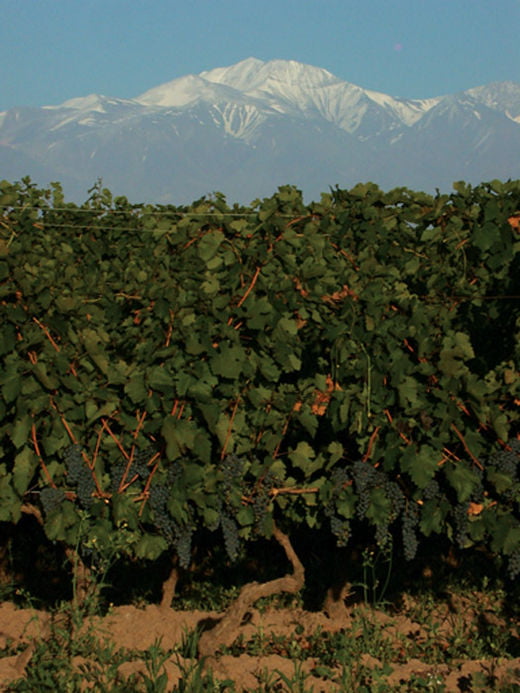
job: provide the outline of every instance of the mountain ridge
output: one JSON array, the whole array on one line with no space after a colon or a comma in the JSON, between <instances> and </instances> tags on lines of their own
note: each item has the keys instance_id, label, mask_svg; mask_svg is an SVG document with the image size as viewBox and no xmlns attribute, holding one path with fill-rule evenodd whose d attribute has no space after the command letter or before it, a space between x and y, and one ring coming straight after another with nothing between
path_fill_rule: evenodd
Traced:
<instances>
[{"instance_id":1,"label":"mountain ridge","mask_svg":"<svg viewBox=\"0 0 520 693\"><path fill-rule=\"evenodd\" d=\"M333 186L348 187L366 179L385 187L418 187L427 190L450 188L453 181L463 179L473 183L492 178L515 178L520 176L520 86L514 82L493 83L429 99L403 99L345 82L327 70L295 61L246 59L236 64L180 77L152 88L130 100L94 94L39 108L19 107L0 113L0 177L12 179L36 172L40 180L47 174L63 182L66 193L79 200L98 177L116 193L156 202L184 203L218 190L237 201L247 202L258 196L272 194L279 184L294 184L313 197Z\"/></svg>"}]
</instances>

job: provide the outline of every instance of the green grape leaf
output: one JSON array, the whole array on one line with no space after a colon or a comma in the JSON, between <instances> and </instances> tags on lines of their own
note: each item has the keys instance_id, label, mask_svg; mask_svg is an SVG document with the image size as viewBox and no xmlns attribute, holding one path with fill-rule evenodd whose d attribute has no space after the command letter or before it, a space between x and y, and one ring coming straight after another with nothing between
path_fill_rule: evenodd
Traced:
<instances>
[{"instance_id":1,"label":"green grape leaf","mask_svg":"<svg viewBox=\"0 0 520 693\"><path fill-rule=\"evenodd\" d=\"M16 448L20 448L23 445L28 442L29 431L31 430L32 422L30 415L26 415L17 420L12 431L11 435L11 439Z\"/></svg>"},{"instance_id":2,"label":"green grape leaf","mask_svg":"<svg viewBox=\"0 0 520 693\"><path fill-rule=\"evenodd\" d=\"M13 486L21 497L26 492L36 469L38 466L38 461L36 456L29 447L25 447L15 456L13 471Z\"/></svg>"},{"instance_id":3,"label":"green grape leaf","mask_svg":"<svg viewBox=\"0 0 520 693\"><path fill-rule=\"evenodd\" d=\"M418 488L422 489L426 486L436 473L440 456L438 451L428 445L422 445L418 450L413 446L410 445L405 448L400 457L400 463L402 471L408 473L413 482L417 485Z\"/></svg>"},{"instance_id":4,"label":"green grape leaf","mask_svg":"<svg viewBox=\"0 0 520 693\"><path fill-rule=\"evenodd\" d=\"M168 544L162 536L153 535L148 533L144 533L133 546L133 550L137 558L154 561L155 560L168 550Z\"/></svg>"}]
</instances>

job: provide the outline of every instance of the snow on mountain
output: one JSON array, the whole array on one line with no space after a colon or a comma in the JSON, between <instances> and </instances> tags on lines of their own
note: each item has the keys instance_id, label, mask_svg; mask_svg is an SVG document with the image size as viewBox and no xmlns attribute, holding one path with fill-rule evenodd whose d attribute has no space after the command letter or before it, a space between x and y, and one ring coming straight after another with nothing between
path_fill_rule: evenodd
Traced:
<instances>
[{"instance_id":1,"label":"snow on mountain","mask_svg":"<svg viewBox=\"0 0 520 693\"><path fill-rule=\"evenodd\" d=\"M56 130L76 124L89 127L106 125L133 116L138 112L143 110L143 106L134 100L108 97L98 94L91 94L87 96L69 99L61 104L43 106L41 110L45 112L52 123L51 129Z\"/></svg>"},{"instance_id":2,"label":"snow on mountain","mask_svg":"<svg viewBox=\"0 0 520 693\"><path fill-rule=\"evenodd\" d=\"M0 114L0 177L17 178L32 174L45 184L50 180L62 180L66 191L78 200L99 176L114 193L159 202L187 202L217 189L236 201L246 201L272 193L279 184L293 183L313 197L333 186L347 187L368 179L386 187L405 186L427 190L449 189L453 180L479 181L520 177L520 84L505 82L476 87L460 93L427 99L404 99L369 90L343 80L324 69L292 61L247 59L236 64L181 77L157 86L130 100L94 94L71 99L59 105L39 108L14 108Z\"/></svg>"},{"instance_id":3,"label":"snow on mountain","mask_svg":"<svg viewBox=\"0 0 520 693\"><path fill-rule=\"evenodd\" d=\"M313 117L324 118L350 133L355 133L366 116L381 120L381 128L404 124L411 125L436 103L437 99L417 100L396 99L388 95L363 89L340 79L324 69L288 60L273 60L266 62L253 58L249 58L234 65L202 72L198 75L189 75L158 86L139 96L134 100L144 105L171 107L184 107L201 101L211 105L226 103L247 105L251 109L243 111L249 120L252 107L265 112L272 111L293 117ZM230 134L245 133L250 136L250 126L226 129ZM258 123L263 122L264 118L258 117Z\"/></svg>"},{"instance_id":4,"label":"snow on mountain","mask_svg":"<svg viewBox=\"0 0 520 693\"><path fill-rule=\"evenodd\" d=\"M479 102L493 109L503 113L508 117L516 122L520 123L520 85L510 81L504 82L496 82L491 84L470 89L465 92Z\"/></svg>"},{"instance_id":5,"label":"snow on mountain","mask_svg":"<svg viewBox=\"0 0 520 693\"><path fill-rule=\"evenodd\" d=\"M386 119L397 123L411 124L436 103L436 99L412 100L395 99L385 94L367 90L342 80L326 70L294 61L281 60L261 61L255 58L250 58L229 67L202 72L200 76L210 82L231 87L249 96L263 101L269 107L281 113L293 116L302 115L306 117L315 115L325 118L350 133L357 131L365 115L377 108L382 107L386 112Z\"/></svg>"},{"instance_id":6,"label":"snow on mountain","mask_svg":"<svg viewBox=\"0 0 520 693\"><path fill-rule=\"evenodd\" d=\"M137 97L136 101L147 106L182 107L201 101L212 103L231 101L243 102L244 98L241 92L224 85L215 85L198 75L188 75L151 89Z\"/></svg>"},{"instance_id":7,"label":"snow on mountain","mask_svg":"<svg viewBox=\"0 0 520 693\"><path fill-rule=\"evenodd\" d=\"M72 98L58 105L49 105L41 107L46 110L55 111L62 109L71 109L77 111L105 113L119 109L130 108L134 108L138 105L136 101L131 99L124 99L108 97L98 94L92 94L82 97Z\"/></svg>"},{"instance_id":8,"label":"snow on mountain","mask_svg":"<svg viewBox=\"0 0 520 693\"><path fill-rule=\"evenodd\" d=\"M206 80L216 83L225 84L239 90L247 92L256 91L269 93L273 86L278 84L283 85L283 90L287 94L291 86L301 89L313 89L337 83L341 81L331 73L324 69L290 60L273 60L266 62L253 58L249 58L232 66L203 72L201 74Z\"/></svg>"}]
</instances>

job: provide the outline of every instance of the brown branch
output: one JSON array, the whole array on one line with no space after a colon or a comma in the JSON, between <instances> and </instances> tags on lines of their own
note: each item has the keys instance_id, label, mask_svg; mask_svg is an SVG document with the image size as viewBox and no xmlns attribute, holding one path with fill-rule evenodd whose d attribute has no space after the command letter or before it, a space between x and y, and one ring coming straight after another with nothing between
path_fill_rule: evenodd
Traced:
<instances>
[{"instance_id":1,"label":"brown branch","mask_svg":"<svg viewBox=\"0 0 520 693\"><path fill-rule=\"evenodd\" d=\"M316 493L320 491L319 487L300 488L286 487L279 488L272 488L269 495L275 497L279 495L285 494L292 495L298 495Z\"/></svg>"},{"instance_id":2,"label":"brown branch","mask_svg":"<svg viewBox=\"0 0 520 693\"><path fill-rule=\"evenodd\" d=\"M446 447L445 448L444 446L443 451L447 456L447 457L459 462L461 461L459 457Z\"/></svg>"},{"instance_id":3,"label":"brown branch","mask_svg":"<svg viewBox=\"0 0 520 693\"><path fill-rule=\"evenodd\" d=\"M238 396L235 402L231 415L227 431L226 436L223 447L221 452L220 459L223 460L226 455L227 448L231 435L233 425L236 414L240 400L240 396Z\"/></svg>"},{"instance_id":4,"label":"brown branch","mask_svg":"<svg viewBox=\"0 0 520 693\"><path fill-rule=\"evenodd\" d=\"M257 266L256 270L250 283L247 289L242 297L237 304L237 308L241 307L254 287L255 285L261 270L261 266Z\"/></svg>"},{"instance_id":5,"label":"brown branch","mask_svg":"<svg viewBox=\"0 0 520 693\"><path fill-rule=\"evenodd\" d=\"M91 461L88 456L84 450L82 450L81 453L83 459L90 471L94 482L96 487L96 491L99 497L107 497L107 494L104 493L100 486L96 475L94 470L95 460ZM60 414L60 418L64 427L67 432L72 443L76 445L78 444L77 440L73 433L64 416ZM58 410L55 404L51 400L51 405L57 412ZM95 455L97 452L97 448L96 446Z\"/></svg>"},{"instance_id":6,"label":"brown branch","mask_svg":"<svg viewBox=\"0 0 520 693\"><path fill-rule=\"evenodd\" d=\"M337 251L345 257L353 266L356 271L360 270L359 269L359 267L355 262L355 261L344 249L340 248L337 244L331 242L331 246Z\"/></svg>"},{"instance_id":7,"label":"brown branch","mask_svg":"<svg viewBox=\"0 0 520 693\"><path fill-rule=\"evenodd\" d=\"M362 459L363 462L367 462L370 458L371 457L374 444L380 429L380 426L377 426L371 436L369 440L368 446L365 454Z\"/></svg>"},{"instance_id":8,"label":"brown branch","mask_svg":"<svg viewBox=\"0 0 520 693\"><path fill-rule=\"evenodd\" d=\"M60 415L60 418L65 429L70 439L73 444L78 444L77 440L68 424L63 415ZM51 404L57 411L57 407L52 403Z\"/></svg>"},{"instance_id":9,"label":"brown branch","mask_svg":"<svg viewBox=\"0 0 520 693\"><path fill-rule=\"evenodd\" d=\"M135 430L133 434L134 439L137 439L139 432L143 426L144 425L144 421L147 415L146 409L139 418L138 413L136 415L138 418L138 422Z\"/></svg>"},{"instance_id":10,"label":"brown branch","mask_svg":"<svg viewBox=\"0 0 520 693\"><path fill-rule=\"evenodd\" d=\"M173 323L175 315L174 311L170 310L169 308L170 322L168 326L164 347L169 347L171 342L171 338L173 331Z\"/></svg>"},{"instance_id":11,"label":"brown branch","mask_svg":"<svg viewBox=\"0 0 520 693\"><path fill-rule=\"evenodd\" d=\"M130 452L127 458L127 463L118 488L118 493L120 493L127 489L138 477L136 473L130 481L126 481L134 459L135 447L135 442L131 447ZM139 431L143 424L146 417L146 411L143 411L142 415L139 415L139 412L136 412L136 417L138 422L133 434L134 441L138 438Z\"/></svg>"},{"instance_id":12,"label":"brown branch","mask_svg":"<svg viewBox=\"0 0 520 693\"><path fill-rule=\"evenodd\" d=\"M23 503L20 509L23 514L32 515L37 521L42 527L44 523L42 514L39 508L31 504L27 503Z\"/></svg>"},{"instance_id":13,"label":"brown branch","mask_svg":"<svg viewBox=\"0 0 520 693\"><path fill-rule=\"evenodd\" d=\"M292 411L288 416L283 427L281 437L274 451L272 456L274 460L279 454L279 451L284 438L289 426L292 416Z\"/></svg>"},{"instance_id":14,"label":"brown branch","mask_svg":"<svg viewBox=\"0 0 520 693\"><path fill-rule=\"evenodd\" d=\"M45 335L55 350L55 351L60 352L60 348L59 346L52 337L47 327L42 323L35 317L33 317L33 321L42 329Z\"/></svg>"},{"instance_id":15,"label":"brown branch","mask_svg":"<svg viewBox=\"0 0 520 693\"><path fill-rule=\"evenodd\" d=\"M295 224L308 219L316 219L320 218L317 215L313 214L307 214L309 215L304 215L293 219L286 224L286 228L288 228Z\"/></svg>"},{"instance_id":16,"label":"brown branch","mask_svg":"<svg viewBox=\"0 0 520 693\"><path fill-rule=\"evenodd\" d=\"M109 426L106 419L102 419L102 424L105 431L110 435L127 461L129 459L129 455L124 448L119 440L112 431Z\"/></svg>"},{"instance_id":17,"label":"brown branch","mask_svg":"<svg viewBox=\"0 0 520 693\"><path fill-rule=\"evenodd\" d=\"M479 460L475 457L469 448L462 434L452 422L451 427L459 438L463 445L465 450L472 460L475 465L482 471L484 469L482 465Z\"/></svg>"},{"instance_id":18,"label":"brown branch","mask_svg":"<svg viewBox=\"0 0 520 693\"><path fill-rule=\"evenodd\" d=\"M92 468L94 468L98 457L101 440L103 430L102 426L99 430L93 455L92 464Z\"/></svg>"},{"instance_id":19,"label":"brown branch","mask_svg":"<svg viewBox=\"0 0 520 693\"><path fill-rule=\"evenodd\" d=\"M214 628L203 633L199 640L198 648L199 656L212 658L220 646L230 646L236 638L240 627L247 612L258 599L282 592L295 594L303 588L305 575L303 566L295 552L287 535L280 530L275 525L273 529L273 536L282 547L293 569L292 574L263 583L252 582L244 585L238 597L231 605L222 618Z\"/></svg>"},{"instance_id":20,"label":"brown branch","mask_svg":"<svg viewBox=\"0 0 520 693\"><path fill-rule=\"evenodd\" d=\"M159 465L159 461L157 461L153 467L145 484L142 494L143 497L142 500L138 515L141 517L147 500L149 495L149 490L153 476L157 470ZM152 464L154 460L158 459L160 457L160 453L158 451L151 459L148 464Z\"/></svg>"}]
</instances>

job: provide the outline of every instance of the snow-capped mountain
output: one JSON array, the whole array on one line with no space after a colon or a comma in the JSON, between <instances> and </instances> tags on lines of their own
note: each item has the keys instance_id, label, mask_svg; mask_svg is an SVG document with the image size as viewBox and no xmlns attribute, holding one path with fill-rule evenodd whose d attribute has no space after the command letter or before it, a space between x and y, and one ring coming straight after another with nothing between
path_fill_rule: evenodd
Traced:
<instances>
[{"instance_id":1,"label":"snow-capped mountain","mask_svg":"<svg viewBox=\"0 0 520 693\"><path fill-rule=\"evenodd\" d=\"M27 174L43 185L54 179L62 182L69 197L81 201L98 177L116 194L124 194L134 200L180 204L217 190L225 193L230 201L248 202L257 197L272 194L279 185L290 183L302 188L309 199L334 186L345 188L369 179L385 188L403 186L432 191L436 188L449 190L454 179L472 182L520 177L520 84L505 82L475 87L461 93L426 99L401 99L345 82L326 70L293 61L248 59L231 66L205 71L197 75L187 75L151 89L133 99L112 98L95 94L40 108L15 108L0 114L0 178L17 179Z\"/></svg>"}]
</instances>

